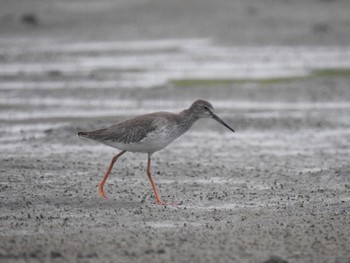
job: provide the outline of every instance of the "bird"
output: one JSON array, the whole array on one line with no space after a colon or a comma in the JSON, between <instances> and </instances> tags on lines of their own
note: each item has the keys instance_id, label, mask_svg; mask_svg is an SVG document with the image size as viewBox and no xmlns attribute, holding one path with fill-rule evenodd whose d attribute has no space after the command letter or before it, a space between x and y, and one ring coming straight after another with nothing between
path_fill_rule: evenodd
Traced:
<instances>
[{"instance_id":1,"label":"bird","mask_svg":"<svg viewBox=\"0 0 350 263\"><path fill-rule=\"evenodd\" d=\"M109 127L91 131L82 131L77 133L78 137L91 139L120 150L118 154L113 157L105 174L98 186L98 192L100 197L108 199L104 190L104 186L111 171L118 158L127 152L136 152L148 154L147 167L146 172L155 196L155 200L158 205L167 205L171 204L161 200L151 174L151 158L154 153L164 148L176 139L188 131L197 120L204 118L212 118L220 123L234 133L235 131L214 113L214 109L211 103L202 99L198 99L192 103L190 107L178 113L164 112L156 112L138 116L118 123Z\"/></svg>"}]
</instances>

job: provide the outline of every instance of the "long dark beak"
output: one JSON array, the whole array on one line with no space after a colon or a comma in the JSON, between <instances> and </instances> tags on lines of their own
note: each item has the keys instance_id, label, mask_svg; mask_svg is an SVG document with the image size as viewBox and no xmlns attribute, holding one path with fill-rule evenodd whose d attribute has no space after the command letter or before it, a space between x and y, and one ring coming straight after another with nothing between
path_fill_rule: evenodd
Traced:
<instances>
[{"instance_id":1,"label":"long dark beak","mask_svg":"<svg viewBox=\"0 0 350 263\"><path fill-rule=\"evenodd\" d=\"M235 132L232 128L221 119L219 117L213 113L212 114L212 118L214 119L229 129L233 132Z\"/></svg>"}]
</instances>

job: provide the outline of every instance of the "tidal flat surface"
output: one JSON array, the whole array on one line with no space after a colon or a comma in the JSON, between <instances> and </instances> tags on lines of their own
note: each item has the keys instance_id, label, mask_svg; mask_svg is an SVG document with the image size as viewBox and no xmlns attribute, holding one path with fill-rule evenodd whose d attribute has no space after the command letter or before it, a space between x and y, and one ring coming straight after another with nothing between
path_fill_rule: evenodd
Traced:
<instances>
[{"instance_id":1,"label":"tidal flat surface","mask_svg":"<svg viewBox=\"0 0 350 263\"><path fill-rule=\"evenodd\" d=\"M347 36L348 3L340 0L299 3L303 8L282 2L267 6L260 1L219 1L214 13L210 1L189 1L186 11L174 16L169 10L179 10L179 4L171 1L159 6L158 1L107 1L98 8L94 4L79 6L79 2L53 1L50 17L45 14L46 4L40 1L31 9L24 2L12 7L8 2L0 12L2 18L0 50L0 262L265 262L271 259L290 262L350 262L350 224L350 42ZM235 129L237 133L231 133L215 121L208 119L198 121L189 132L153 156L153 176L163 200L178 203L177 207L156 205L146 173L147 155L128 153L122 156L114 168L105 187L109 200L102 200L97 193L97 185L102 178L113 155L117 153L115 149L76 137L77 131L101 128L136 115L157 111L181 111L199 97L211 101L218 115ZM19 25L15 18L26 10L36 10L39 19L38 26ZM143 14L132 19L124 16L125 10L133 14L141 9ZM109 16L88 22L102 12L110 12ZM207 12L215 19L210 23L205 19ZM269 20L269 15L281 23L275 24ZM134 30L141 20L143 30ZM221 27L224 22L235 27ZM6 16L5 7L13 16ZM337 17L327 20L328 14Z\"/></svg>"}]
</instances>

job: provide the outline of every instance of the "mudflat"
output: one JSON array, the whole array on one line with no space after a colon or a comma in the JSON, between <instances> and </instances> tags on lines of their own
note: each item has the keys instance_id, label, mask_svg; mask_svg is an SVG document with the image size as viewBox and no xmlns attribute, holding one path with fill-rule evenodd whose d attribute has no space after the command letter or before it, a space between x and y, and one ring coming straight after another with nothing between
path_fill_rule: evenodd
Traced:
<instances>
[{"instance_id":1,"label":"mudflat","mask_svg":"<svg viewBox=\"0 0 350 263\"><path fill-rule=\"evenodd\" d=\"M50 5L41 1L10 3L2 3L0 87L0 262L327 262L349 262L350 258L350 88L350 77L347 61L349 54L348 1L311 1L296 4L289 1L219 1L215 4L210 1L120 1L116 3L105 1L100 5L83 1L54 1ZM232 133L211 119L199 120L190 131L153 156L152 173L163 200L178 203L177 207L156 205L151 187L146 174L147 155L127 153L118 160L105 186L108 201L98 197L97 186L117 150L76 136L77 131L101 128L136 115L156 111L179 111L189 106L197 97L211 101L216 111L237 133ZM267 64L270 71L262 71Z\"/></svg>"}]
</instances>

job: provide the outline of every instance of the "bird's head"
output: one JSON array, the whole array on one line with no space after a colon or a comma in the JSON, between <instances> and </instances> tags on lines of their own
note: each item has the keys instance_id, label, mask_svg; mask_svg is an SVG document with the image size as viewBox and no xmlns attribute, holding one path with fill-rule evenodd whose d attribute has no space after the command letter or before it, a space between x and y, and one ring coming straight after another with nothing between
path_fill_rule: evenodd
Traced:
<instances>
[{"instance_id":1,"label":"bird's head","mask_svg":"<svg viewBox=\"0 0 350 263\"><path fill-rule=\"evenodd\" d=\"M199 118L212 118L212 114L214 110L212 105L210 102L203 100L197 100L191 105L190 110Z\"/></svg>"},{"instance_id":2,"label":"bird's head","mask_svg":"<svg viewBox=\"0 0 350 263\"><path fill-rule=\"evenodd\" d=\"M191 105L190 110L199 118L212 118L214 119L229 129L233 132L235 131L221 119L214 113L214 109L211 103L207 101L199 99L200 100L197 100Z\"/></svg>"}]
</instances>

